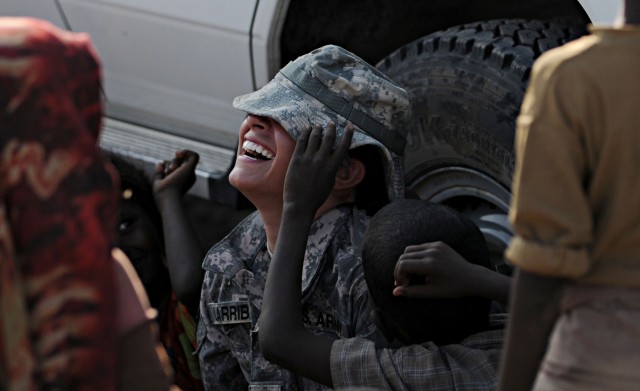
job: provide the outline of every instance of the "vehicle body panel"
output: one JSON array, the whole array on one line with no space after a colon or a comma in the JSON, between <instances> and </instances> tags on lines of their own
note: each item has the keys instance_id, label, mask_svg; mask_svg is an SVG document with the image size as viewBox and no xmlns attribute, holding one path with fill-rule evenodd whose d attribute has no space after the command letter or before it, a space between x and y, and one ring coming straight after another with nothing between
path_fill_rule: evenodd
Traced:
<instances>
[{"instance_id":1,"label":"vehicle body panel","mask_svg":"<svg viewBox=\"0 0 640 391\"><path fill-rule=\"evenodd\" d=\"M253 88L249 49L249 37L255 0L238 0L216 1L191 0L176 7L176 2L141 0L136 2L121 0L98 1L92 0L65 0L60 1L72 31L84 31L89 33L104 62L104 79L108 116L172 133L178 131L182 136L231 148L235 145L237 128L243 116L231 107L232 99L240 93L250 92Z\"/></svg>"},{"instance_id":2,"label":"vehicle body panel","mask_svg":"<svg viewBox=\"0 0 640 391\"><path fill-rule=\"evenodd\" d=\"M152 171L154 161L171 158L171 151L183 148L195 149L202 156L198 171L199 179L193 192L207 198L230 194L226 174L234 162L238 128L245 114L232 108L232 98L252 91L266 84L286 61L293 59L308 44L320 44L334 33L337 45L357 33L359 42L368 40L373 32L358 28L368 16L376 15L357 2L349 3L326 3L279 0L1 0L0 15L24 15L45 19L62 28L89 33L103 63L107 115L102 140L103 147L142 162ZM428 15L414 15L416 25L436 20L442 24L453 6L462 6L471 18L480 12L486 15L499 15L520 6L505 0L468 1L464 0L448 0L452 4L438 12L448 2L427 4ZM612 24L621 9L622 0L561 0L566 4L579 4L593 24ZM397 3L378 0L371 3L384 5L385 13L391 7L408 7L404 14L398 13L399 18L406 18L409 8L420 3ZM530 0L521 4L535 4L536 13L554 3L549 0ZM381 37L391 38L387 32L397 32L397 21L389 20ZM291 14L295 8L307 7L299 20ZM324 19L307 17L325 11ZM287 27L294 27L295 33L282 34ZM233 204L226 195L219 201ZM299 30L310 36L297 38ZM379 21L373 21L367 28L375 28ZM335 15L336 10L344 10L345 15ZM301 44L290 43L298 38ZM363 59L368 53L362 48Z\"/></svg>"}]
</instances>

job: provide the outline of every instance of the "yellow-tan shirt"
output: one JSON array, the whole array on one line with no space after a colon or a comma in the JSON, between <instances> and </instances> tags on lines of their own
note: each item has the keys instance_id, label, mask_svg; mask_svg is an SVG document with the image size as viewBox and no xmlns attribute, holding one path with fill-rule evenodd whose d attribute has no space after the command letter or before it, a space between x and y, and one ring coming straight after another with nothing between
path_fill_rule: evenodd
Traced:
<instances>
[{"instance_id":1,"label":"yellow-tan shirt","mask_svg":"<svg viewBox=\"0 0 640 391\"><path fill-rule=\"evenodd\" d=\"M570 278L580 282L624 286L640 286L640 28L625 27L618 29L592 29L592 34L545 53L534 65L531 79L517 123L516 144L516 163L510 219L516 234L506 253L508 259L523 270L542 275Z\"/></svg>"}]
</instances>

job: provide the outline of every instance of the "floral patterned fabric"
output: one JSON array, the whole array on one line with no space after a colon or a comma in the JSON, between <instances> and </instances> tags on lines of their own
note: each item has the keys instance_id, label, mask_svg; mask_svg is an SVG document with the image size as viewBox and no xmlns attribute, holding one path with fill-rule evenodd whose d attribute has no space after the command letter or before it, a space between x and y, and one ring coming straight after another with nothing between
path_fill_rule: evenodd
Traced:
<instances>
[{"instance_id":1,"label":"floral patterned fabric","mask_svg":"<svg viewBox=\"0 0 640 391\"><path fill-rule=\"evenodd\" d=\"M46 22L20 18L0 18L0 356L0 390L107 390L116 388L116 328L114 324L116 308L111 250L114 238L118 204L115 172L103 159L97 145L103 111L100 88L101 70L95 53L86 35L61 31Z\"/></svg>"},{"instance_id":2,"label":"floral patterned fabric","mask_svg":"<svg viewBox=\"0 0 640 391\"><path fill-rule=\"evenodd\" d=\"M204 391L198 359L194 353L196 349L196 328L197 324L184 305L178 301L174 292L171 296L168 302L165 311L160 313L159 319L160 335L163 345L165 348L174 371L174 383L183 391Z\"/></svg>"}]
</instances>

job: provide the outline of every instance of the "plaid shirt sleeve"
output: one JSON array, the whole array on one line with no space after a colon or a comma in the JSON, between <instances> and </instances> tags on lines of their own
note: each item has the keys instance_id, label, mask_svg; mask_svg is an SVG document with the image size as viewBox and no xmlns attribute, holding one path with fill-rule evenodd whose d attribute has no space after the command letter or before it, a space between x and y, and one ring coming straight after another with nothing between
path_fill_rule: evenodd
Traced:
<instances>
[{"instance_id":1,"label":"plaid shirt sleeve","mask_svg":"<svg viewBox=\"0 0 640 391\"><path fill-rule=\"evenodd\" d=\"M354 387L370 387L376 389L415 390L494 390L497 384L497 370L503 339L503 329L480 332L467 338L457 345L437 346L432 343L406 346L394 349L377 349L372 341L360 338L341 339L333 343L331 354L331 365L332 379L336 390Z\"/></svg>"}]
</instances>

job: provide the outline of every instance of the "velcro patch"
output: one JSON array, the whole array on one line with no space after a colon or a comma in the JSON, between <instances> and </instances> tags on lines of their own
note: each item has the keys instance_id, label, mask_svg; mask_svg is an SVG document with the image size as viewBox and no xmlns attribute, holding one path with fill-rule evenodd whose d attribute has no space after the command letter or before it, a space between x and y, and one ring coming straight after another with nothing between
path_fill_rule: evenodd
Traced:
<instances>
[{"instance_id":1,"label":"velcro patch","mask_svg":"<svg viewBox=\"0 0 640 391\"><path fill-rule=\"evenodd\" d=\"M250 384L248 390L251 391L279 391L283 388L280 385L276 384Z\"/></svg>"},{"instance_id":2,"label":"velcro patch","mask_svg":"<svg viewBox=\"0 0 640 391\"><path fill-rule=\"evenodd\" d=\"M240 301L236 301L216 303L210 303L208 306L210 312L210 316L214 324L219 325L246 323L250 323L251 319L249 309L249 303L245 299Z\"/></svg>"}]
</instances>

